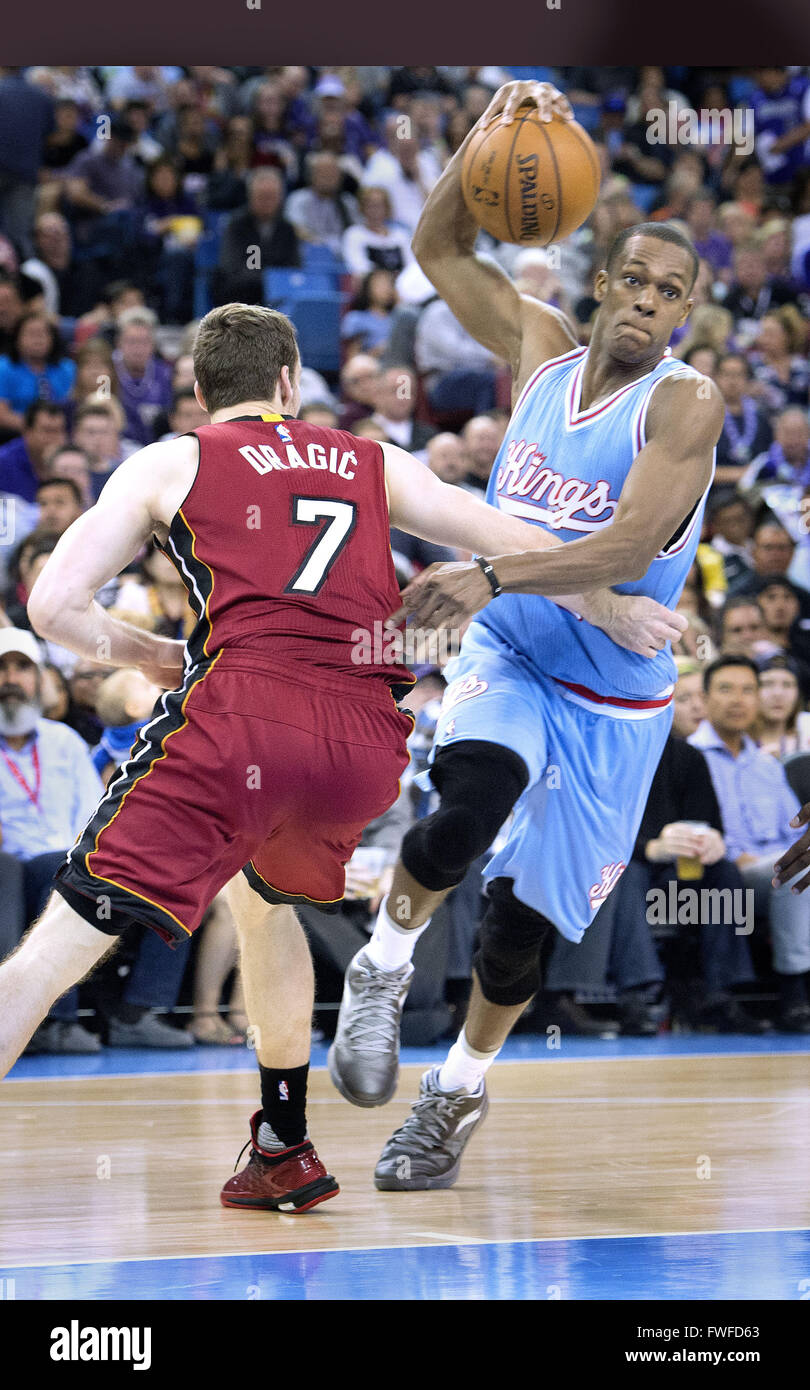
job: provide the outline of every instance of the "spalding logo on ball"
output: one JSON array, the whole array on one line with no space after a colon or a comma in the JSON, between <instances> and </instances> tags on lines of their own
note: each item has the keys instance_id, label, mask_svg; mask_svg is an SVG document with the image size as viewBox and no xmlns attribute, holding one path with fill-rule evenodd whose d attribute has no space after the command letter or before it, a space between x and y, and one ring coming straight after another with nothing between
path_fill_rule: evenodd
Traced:
<instances>
[{"instance_id":1,"label":"spalding logo on ball","mask_svg":"<svg viewBox=\"0 0 810 1390\"><path fill-rule=\"evenodd\" d=\"M596 202L600 184L600 167L596 149L584 129L576 122L554 115L549 123L541 120L535 106L520 109L513 121L505 125L498 120L475 134L466 149L462 166L462 189L465 203L475 220L497 240L527 246L544 246L567 237L588 218Z\"/></svg>"}]
</instances>

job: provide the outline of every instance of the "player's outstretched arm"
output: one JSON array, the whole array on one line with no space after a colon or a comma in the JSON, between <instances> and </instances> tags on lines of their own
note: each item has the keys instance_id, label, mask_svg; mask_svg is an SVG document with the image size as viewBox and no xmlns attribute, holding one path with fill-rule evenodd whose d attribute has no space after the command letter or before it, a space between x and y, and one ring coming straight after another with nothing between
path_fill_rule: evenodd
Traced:
<instances>
[{"instance_id":1,"label":"player's outstretched arm","mask_svg":"<svg viewBox=\"0 0 810 1390\"><path fill-rule=\"evenodd\" d=\"M465 205L461 187L461 169L466 148L475 133L495 120L511 121L519 106L528 103L536 105L542 118L551 119L551 113L574 118L566 97L549 83L515 82L503 85L448 164L427 199L412 241L414 255L437 291L470 334L511 366L517 391L521 389L525 377L543 361L577 346L576 336L563 313L528 296L521 296L505 272L489 257L477 255L474 249L479 227Z\"/></svg>"},{"instance_id":2,"label":"player's outstretched arm","mask_svg":"<svg viewBox=\"0 0 810 1390\"><path fill-rule=\"evenodd\" d=\"M484 554L506 551L547 551L559 549L564 543L538 526L532 526L470 495L464 490L444 483L397 445L383 444L390 518L394 526L432 542ZM649 598L618 595L607 588L556 596L553 601L606 632L617 644L645 656L653 656L668 641L676 640L687 626L686 620ZM489 584L477 564L470 579L478 585L483 606L493 595ZM456 568L466 574L470 569L469 564L432 567L443 572Z\"/></svg>"},{"instance_id":3,"label":"player's outstretched arm","mask_svg":"<svg viewBox=\"0 0 810 1390\"><path fill-rule=\"evenodd\" d=\"M705 492L711 478L713 450L722 429L725 408L717 388L705 378L664 380L655 392L647 417L648 442L637 456L628 475L612 522L594 534L550 551L536 549L515 554L487 552L503 592L538 594L551 597L639 580ZM475 573L479 566L433 566L417 578L402 594L404 606L418 624L438 628L455 626L475 614L488 600Z\"/></svg>"},{"instance_id":4,"label":"player's outstretched arm","mask_svg":"<svg viewBox=\"0 0 810 1390\"><path fill-rule=\"evenodd\" d=\"M28 615L36 632L87 659L117 666L134 666L163 688L174 688L182 680L184 643L155 635L112 617L94 598L99 589L131 563L160 521L154 501L161 479L171 467L174 452L189 449L187 439L147 446L120 464L108 480L96 504L75 521L61 537L35 583L28 601Z\"/></svg>"}]
</instances>

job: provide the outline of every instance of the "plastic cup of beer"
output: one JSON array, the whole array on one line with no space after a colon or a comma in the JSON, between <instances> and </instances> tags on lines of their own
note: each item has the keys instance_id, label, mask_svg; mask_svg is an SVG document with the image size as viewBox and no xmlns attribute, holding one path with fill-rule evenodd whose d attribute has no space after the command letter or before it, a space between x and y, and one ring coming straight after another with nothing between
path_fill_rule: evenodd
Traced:
<instances>
[{"instance_id":1,"label":"plastic cup of beer","mask_svg":"<svg viewBox=\"0 0 810 1390\"><path fill-rule=\"evenodd\" d=\"M704 866L699 859L686 856L678 855L676 863L676 871L678 880L700 880L704 874ZM708 832L711 828L708 823L689 821L682 823L690 830L698 834Z\"/></svg>"}]
</instances>

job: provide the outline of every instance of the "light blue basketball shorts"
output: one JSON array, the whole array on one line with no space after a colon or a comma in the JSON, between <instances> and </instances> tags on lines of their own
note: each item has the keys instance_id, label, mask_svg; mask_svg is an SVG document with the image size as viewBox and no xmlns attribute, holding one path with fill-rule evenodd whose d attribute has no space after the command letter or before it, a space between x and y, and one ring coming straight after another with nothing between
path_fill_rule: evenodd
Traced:
<instances>
[{"instance_id":1,"label":"light blue basketball shorts","mask_svg":"<svg viewBox=\"0 0 810 1390\"><path fill-rule=\"evenodd\" d=\"M650 787L672 725L671 695L655 701L607 701L580 686L568 686L540 673L479 624L465 635L462 652L449 663L444 673L448 681L429 761L439 749L470 738L501 744L517 753L527 765L530 779L484 873L485 882L502 876L513 879L517 899L546 916L567 939L577 943L616 883L632 855Z\"/></svg>"}]
</instances>

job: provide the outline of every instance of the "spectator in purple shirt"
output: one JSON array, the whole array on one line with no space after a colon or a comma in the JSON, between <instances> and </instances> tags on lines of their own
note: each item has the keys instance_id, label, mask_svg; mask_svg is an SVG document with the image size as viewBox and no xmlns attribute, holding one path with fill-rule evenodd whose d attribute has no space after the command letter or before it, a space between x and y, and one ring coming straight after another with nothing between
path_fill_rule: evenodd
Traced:
<instances>
[{"instance_id":1,"label":"spectator in purple shirt","mask_svg":"<svg viewBox=\"0 0 810 1390\"><path fill-rule=\"evenodd\" d=\"M749 359L762 404L770 411L781 411L791 404L807 408L810 397L810 368L804 348L806 325L794 305L785 305L780 309L767 313L761 321L754 351L750 353Z\"/></svg>"},{"instance_id":2,"label":"spectator in purple shirt","mask_svg":"<svg viewBox=\"0 0 810 1390\"><path fill-rule=\"evenodd\" d=\"M756 135L756 152L769 183L782 184L790 181L801 168L806 159L810 140L810 84L805 76L793 75L785 68L771 66L759 69L759 85L749 99L753 110Z\"/></svg>"},{"instance_id":3,"label":"spectator in purple shirt","mask_svg":"<svg viewBox=\"0 0 810 1390\"><path fill-rule=\"evenodd\" d=\"M284 117L285 111L284 95L278 83L267 80L256 89L251 113L254 127L253 137L254 151L252 165L259 167L269 166L279 169L286 182L295 180L298 168L298 157L295 149L287 134Z\"/></svg>"},{"instance_id":4,"label":"spectator in purple shirt","mask_svg":"<svg viewBox=\"0 0 810 1390\"><path fill-rule=\"evenodd\" d=\"M156 416L170 408L172 399L172 379L171 366L155 354L155 315L149 310L136 308L127 311L119 318L116 346L113 357L119 388L119 398L125 414L127 436L143 447L155 439L154 424Z\"/></svg>"},{"instance_id":5,"label":"spectator in purple shirt","mask_svg":"<svg viewBox=\"0 0 810 1390\"><path fill-rule=\"evenodd\" d=\"M810 486L810 422L806 413L799 407L793 405L780 413L775 424L775 438L769 449L755 458L744 476L741 484L742 488L750 488L756 484L773 483L805 488Z\"/></svg>"},{"instance_id":6,"label":"spectator in purple shirt","mask_svg":"<svg viewBox=\"0 0 810 1390\"><path fill-rule=\"evenodd\" d=\"M748 731L753 727L759 712L758 667L746 657L725 655L712 662L704 671L706 717L688 741L706 756L722 815L728 857L737 864L747 889L753 890L755 911L769 918L774 966L780 985L780 1008L776 1026L782 1031L810 1034L810 1000L807 984L810 967L810 902L792 894L789 885L773 888L773 863L795 838L790 822L800 808L779 761L758 748Z\"/></svg>"},{"instance_id":7,"label":"spectator in purple shirt","mask_svg":"<svg viewBox=\"0 0 810 1390\"><path fill-rule=\"evenodd\" d=\"M39 483L47 473L46 460L66 442L65 410L60 404L38 399L28 407L25 413L23 429L19 437L0 447L0 494L15 496L33 504Z\"/></svg>"},{"instance_id":8,"label":"spectator in purple shirt","mask_svg":"<svg viewBox=\"0 0 810 1390\"><path fill-rule=\"evenodd\" d=\"M324 74L314 88L315 107L319 118L340 116L343 120L344 146L344 153L356 157L363 165L377 143L367 122L360 112L350 106L345 85L339 76L332 74Z\"/></svg>"},{"instance_id":9,"label":"spectator in purple shirt","mask_svg":"<svg viewBox=\"0 0 810 1390\"><path fill-rule=\"evenodd\" d=\"M733 257L732 241L715 227L716 197L710 190L704 188L697 191L690 200L687 211L686 220L695 248L701 258L709 262L715 274L728 273L725 278L730 279Z\"/></svg>"},{"instance_id":10,"label":"spectator in purple shirt","mask_svg":"<svg viewBox=\"0 0 810 1390\"><path fill-rule=\"evenodd\" d=\"M135 133L126 121L116 117L111 120L107 138L99 138L91 147L77 156L67 168L67 196L77 214L98 217L112 212L133 208L140 200L143 188L143 173L129 151Z\"/></svg>"}]
</instances>

